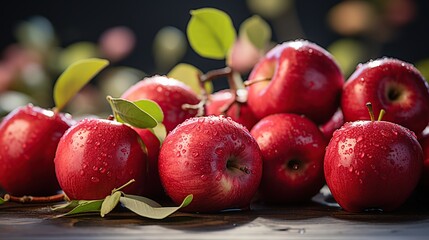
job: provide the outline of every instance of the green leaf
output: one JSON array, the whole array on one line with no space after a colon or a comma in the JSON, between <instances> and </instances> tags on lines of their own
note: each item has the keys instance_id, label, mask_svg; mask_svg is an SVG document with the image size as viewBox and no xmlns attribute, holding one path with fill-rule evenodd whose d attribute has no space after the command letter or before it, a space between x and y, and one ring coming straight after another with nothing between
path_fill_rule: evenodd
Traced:
<instances>
[{"instance_id":1,"label":"green leaf","mask_svg":"<svg viewBox=\"0 0 429 240\"><path fill-rule=\"evenodd\" d=\"M184 83L190 87L193 91L199 95L203 94L202 93L201 89L200 80L198 76L202 74L202 72L197 68L192 65L183 63L181 63L177 65L167 74L168 77L176 79ZM204 84L205 91L209 94L213 92L213 86L212 82L209 81Z\"/></svg>"},{"instance_id":2,"label":"green leaf","mask_svg":"<svg viewBox=\"0 0 429 240\"><path fill-rule=\"evenodd\" d=\"M5 202L5 200L4 199L0 197L0 204L6 203Z\"/></svg>"},{"instance_id":3,"label":"green leaf","mask_svg":"<svg viewBox=\"0 0 429 240\"><path fill-rule=\"evenodd\" d=\"M191 11L191 17L187 27L187 34L189 42L194 51L203 57L220 60L226 57L236 38L236 33L230 17L224 12L220 10L212 8L204 8Z\"/></svg>"},{"instance_id":4,"label":"green leaf","mask_svg":"<svg viewBox=\"0 0 429 240\"><path fill-rule=\"evenodd\" d=\"M239 32L241 38L242 37L247 37L248 40L257 48L261 50L265 50L267 45L269 42L271 38L272 32L270 27L268 23L261 18L260 16L255 15L247 19L241 24Z\"/></svg>"},{"instance_id":5,"label":"green leaf","mask_svg":"<svg viewBox=\"0 0 429 240\"><path fill-rule=\"evenodd\" d=\"M57 210L69 208L73 208L79 205L79 201L77 200L73 200L62 204L53 205L51 208L51 210L55 211Z\"/></svg>"},{"instance_id":6,"label":"green leaf","mask_svg":"<svg viewBox=\"0 0 429 240\"><path fill-rule=\"evenodd\" d=\"M137 214L144 217L155 219L162 219L167 217L175 212L181 208L182 208L188 205L192 201L193 195L188 195L183 201L181 205L177 207L153 207L144 201L137 200L132 198L122 197L121 196L120 201L123 205L125 207Z\"/></svg>"},{"instance_id":7,"label":"green leaf","mask_svg":"<svg viewBox=\"0 0 429 240\"><path fill-rule=\"evenodd\" d=\"M147 99L141 99L143 100L134 101L134 104L138 106L141 109L150 115L159 123L163 121L164 117L163 112L160 107L157 103L151 100Z\"/></svg>"},{"instance_id":8,"label":"green leaf","mask_svg":"<svg viewBox=\"0 0 429 240\"><path fill-rule=\"evenodd\" d=\"M101 217L103 217L107 214L111 212L117 205L119 202L121 196L121 192L119 191L117 191L107 196L102 203L101 207L100 212Z\"/></svg>"},{"instance_id":9,"label":"green leaf","mask_svg":"<svg viewBox=\"0 0 429 240\"><path fill-rule=\"evenodd\" d=\"M55 218L56 218L73 215L77 214L88 213L100 212L101 207L104 200L104 199L100 200L82 201L79 201L79 204L70 211L66 213L55 216Z\"/></svg>"},{"instance_id":10,"label":"green leaf","mask_svg":"<svg viewBox=\"0 0 429 240\"><path fill-rule=\"evenodd\" d=\"M157 123L159 124L155 127L150 129L158 139L160 141L161 145L167 134L167 132L164 124L160 123Z\"/></svg>"},{"instance_id":11,"label":"green leaf","mask_svg":"<svg viewBox=\"0 0 429 240\"><path fill-rule=\"evenodd\" d=\"M158 203L157 202L145 197L136 195L124 194L123 193L124 197L132 199L139 201L144 202L152 207L158 208L156 207L163 207Z\"/></svg>"},{"instance_id":12,"label":"green leaf","mask_svg":"<svg viewBox=\"0 0 429 240\"><path fill-rule=\"evenodd\" d=\"M77 61L68 67L60 76L56 82L54 89L54 99L57 111L60 111L80 90L84 86L98 73L110 63L104 59L91 58Z\"/></svg>"},{"instance_id":13,"label":"green leaf","mask_svg":"<svg viewBox=\"0 0 429 240\"><path fill-rule=\"evenodd\" d=\"M158 122L155 118L145 111L143 110L134 103L125 99L117 98L113 98L108 95L107 99L111 107L115 117L116 121L129 124L135 127L142 128L152 128L157 126ZM158 110L162 112L161 108ZM155 105L150 105L153 106Z\"/></svg>"}]
</instances>

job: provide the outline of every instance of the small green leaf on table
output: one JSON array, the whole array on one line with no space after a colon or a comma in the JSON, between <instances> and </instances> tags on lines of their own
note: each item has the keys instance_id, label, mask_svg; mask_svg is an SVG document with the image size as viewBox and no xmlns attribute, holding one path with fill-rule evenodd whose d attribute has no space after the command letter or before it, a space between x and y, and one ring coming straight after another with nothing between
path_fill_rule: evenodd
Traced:
<instances>
[{"instance_id":1,"label":"small green leaf on table","mask_svg":"<svg viewBox=\"0 0 429 240\"><path fill-rule=\"evenodd\" d=\"M137 214L141 216L153 219L163 219L167 217L182 208L188 205L189 205L193 198L193 195L188 195L183 201L181 205L177 207L154 207L149 204L142 199L137 200L137 199L126 197L121 197L120 200L123 206L127 208Z\"/></svg>"},{"instance_id":2,"label":"small green leaf on table","mask_svg":"<svg viewBox=\"0 0 429 240\"><path fill-rule=\"evenodd\" d=\"M121 192L119 191L117 191L106 197L102 203L100 213L101 217L103 217L107 214L111 212L117 205L119 202L121 196Z\"/></svg>"},{"instance_id":3,"label":"small green leaf on table","mask_svg":"<svg viewBox=\"0 0 429 240\"><path fill-rule=\"evenodd\" d=\"M56 111L61 111L64 107L85 85L97 74L109 64L108 60L95 58L90 58L77 61L68 67L60 76L56 82L54 88L54 99L56 107Z\"/></svg>"},{"instance_id":4,"label":"small green leaf on table","mask_svg":"<svg viewBox=\"0 0 429 240\"><path fill-rule=\"evenodd\" d=\"M104 199L101 200L79 201L77 206L75 207L70 211L64 214L61 214L54 217L56 218L73 215L78 214L89 213L100 212L102 204L104 200Z\"/></svg>"},{"instance_id":5,"label":"small green leaf on table","mask_svg":"<svg viewBox=\"0 0 429 240\"><path fill-rule=\"evenodd\" d=\"M220 60L226 57L236 38L236 32L231 19L228 14L220 10L212 8L203 8L191 11L191 17L187 27L187 34L189 42L194 51L203 57Z\"/></svg>"}]
</instances>

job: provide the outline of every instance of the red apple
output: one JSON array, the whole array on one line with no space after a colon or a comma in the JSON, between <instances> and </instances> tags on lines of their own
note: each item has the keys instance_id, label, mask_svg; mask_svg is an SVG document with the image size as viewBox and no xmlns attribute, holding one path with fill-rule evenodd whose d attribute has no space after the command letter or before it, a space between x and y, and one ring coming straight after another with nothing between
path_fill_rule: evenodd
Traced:
<instances>
[{"instance_id":1,"label":"red apple","mask_svg":"<svg viewBox=\"0 0 429 240\"><path fill-rule=\"evenodd\" d=\"M271 114L280 113L290 113L303 114L319 125L329 120L339 106L340 96L344 79L337 64L328 52L316 44L302 40L288 42L278 45L268 52L255 66L249 76L248 103L255 115L260 119Z\"/></svg>"},{"instance_id":2,"label":"red apple","mask_svg":"<svg viewBox=\"0 0 429 240\"><path fill-rule=\"evenodd\" d=\"M334 114L329 121L319 126L319 128L327 139L330 139L333 135L334 131L338 129L345 123L344 121L344 117L342 112L341 109L338 109Z\"/></svg>"},{"instance_id":3,"label":"red apple","mask_svg":"<svg viewBox=\"0 0 429 240\"><path fill-rule=\"evenodd\" d=\"M143 79L123 93L121 97L131 101L135 101L143 99L149 99L155 101L161 108L164 114L164 120L163 122L168 132L186 119L196 116L198 110L194 109L184 109L182 105L187 104L194 105L199 103L200 101L197 95L185 84L177 80L163 76L157 76L159 75Z\"/></svg>"},{"instance_id":4,"label":"red apple","mask_svg":"<svg viewBox=\"0 0 429 240\"><path fill-rule=\"evenodd\" d=\"M399 60L390 58L384 58L359 65L357 69L350 77L344 86L341 102L341 106L344 115L345 121L365 120L369 119L366 109L361 107L368 102L372 102L375 114L377 115L381 109L385 109L387 113L384 118L384 120L396 123L408 128L418 134L428 125L429 119L429 95L428 84L416 68L409 64Z\"/></svg>"},{"instance_id":5,"label":"red apple","mask_svg":"<svg viewBox=\"0 0 429 240\"><path fill-rule=\"evenodd\" d=\"M260 151L257 144L246 128L230 119L222 116L210 116L189 119L172 131L166 138L161 148L159 159L159 170L161 181L167 193L176 204L181 202L188 194L193 194L193 201L183 210L194 212L214 212L230 208L248 209L251 201L259 185L262 173L262 161Z\"/></svg>"},{"instance_id":6,"label":"red apple","mask_svg":"<svg viewBox=\"0 0 429 240\"><path fill-rule=\"evenodd\" d=\"M424 192L429 193L429 134L424 134L419 141L421 145L423 152L424 159L423 162L423 166L422 177L421 182L423 189Z\"/></svg>"},{"instance_id":7,"label":"red apple","mask_svg":"<svg viewBox=\"0 0 429 240\"><path fill-rule=\"evenodd\" d=\"M235 121L243 125L250 130L258 121L258 120L251 110L247 103L241 103L237 102L232 105L224 114L223 109L233 101L235 101L233 93L228 89L225 90L222 90L214 93L209 96L209 100L206 105L206 115L217 115L215 116L224 115L230 117ZM245 92L242 92L246 94L246 90L241 90Z\"/></svg>"},{"instance_id":8,"label":"red apple","mask_svg":"<svg viewBox=\"0 0 429 240\"><path fill-rule=\"evenodd\" d=\"M262 119L251 129L251 134L256 140L261 150L263 158L263 174L259 191L260 197L264 202L280 204L301 202L308 200L318 192L324 184L323 163L325 148L328 143L324 136L315 123L305 117L294 114L273 114Z\"/></svg>"},{"instance_id":9,"label":"red apple","mask_svg":"<svg viewBox=\"0 0 429 240\"><path fill-rule=\"evenodd\" d=\"M68 114L57 113L31 105L27 105L16 109L7 115L2 121L0 125L0 185L7 193L17 196L29 195L38 196L44 196L54 194L60 190L55 174L54 163L54 157L58 142L63 134L74 122Z\"/></svg>"},{"instance_id":10,"label":"red apple","mask_svg":"<svg viewBox=\"0 0 429 240\"><path fill-rule=\"evenodd\" d=\"M55 169L59 184L67 196L71 199L85 200L102 199L111 194L112 190L123 185L133 178L137 181L124 189L125 192L132 194L141 194L143 189L145 177L147 156L142 146L142 141L138 134L130 127L124 124L109 120L97 119L84 119L66 131L59 143L55 158Z\"/></svg>"},{"instance_id":11,"label":"red apple","mask_svg":"<svg viewBox=\"0 0 429 240\"><path fill-rule=\"evenodd\" d=\"M160 141L153 132L148 129L134 128L135 131L139 134L143 141L146 147L148 155L147 168L145 175L145 180L143 190L143 196L153 199L160 199L166 196L160 181L158 170L158 160L160 148Z\"/></svg>"},{"instance_id":12,"label":"red apple","mask_svg":"<svg viewBox=\"0 0 429 240\"><path fill-rule=\"evenodd\" d=\"M421 175L423 159L422 150L413 132L397 124L385 121L356 121L347 123L341 128L335 132L326 150L325 161L324 165L326 182L331 191L333 196L340 206L347 211L356 212L372 209L381 209L385 211L392 211L401 206L409 197L418 183Z\"/></svg>"}]
</instances>

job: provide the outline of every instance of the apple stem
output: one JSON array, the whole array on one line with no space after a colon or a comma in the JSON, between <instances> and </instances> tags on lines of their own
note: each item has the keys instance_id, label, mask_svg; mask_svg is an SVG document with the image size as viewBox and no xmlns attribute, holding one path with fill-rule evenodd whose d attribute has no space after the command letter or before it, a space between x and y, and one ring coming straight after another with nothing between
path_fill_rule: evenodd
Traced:
<instances>
[{"instance_id":1,"label":"apple stem","mask_svg":"<svg viewBox=\"0 0 429 240\"><path fill-rule=\"evenodd\" d=\"M58 194L49 196L25 196L19 197L8 194L5 194L4 196L4 200L6 201L22 203L46 203L59 202L67 200L67 199L64 193L62 193Z\"/></svg>"},{"instance_id":2,"label":"apple stem","mask_svg":"<svg viewBox=\"0 0 429 240\"><path fill-rule=\"evenodd\" d=\"M375 118L372 105L371 102L367 102L369 103L366 103L366 106L368 110L370 117L371 121L374 122L375 120Z\"/></svg>"},{"instance_id":3,"label":"apple stem","mask_svg":"<svg viewBox=\"0 0 429 240\"><path fill-rule=\"evenodd\" d=\"M112 194L118 191L120 191L131 184L135 182L135 179L132 179L120 187L116 189L116 188L112 190Z\"/></svg>"},{"instance_id":4,"label":"apple stem","mask_svg":"<svg viewBox=\"0 0 429 240\"><path fill-rule=\"evenodd\" d=\"M381 121L386 112L384 109L381 109L380 113L379 114L378 121Z\"/></svg>"},{"instance_id":5,"label":"apple stem","mask_svg":"<svg viewBox=\"0 0 429 240\"><path fill-rule=\"evenodd\" d=\"M228 160L230 161L227 161L227 168L230 169L237 169L245 173L245 174L249 174L252 172L245 166L239 166L236 161L232 160Z\"/></svg>"},{"instance_id":6,"label":"apple stem","mask_svg":"<svg viewBox=\"0 0 429 240\"><path fill-rule=\"evenodd\" d=\"M246 87L260 82L270 81L272 79L270 78L262 78L260 79L246 80L244 83L244 84Z\"/></svg>"}]
</instances>

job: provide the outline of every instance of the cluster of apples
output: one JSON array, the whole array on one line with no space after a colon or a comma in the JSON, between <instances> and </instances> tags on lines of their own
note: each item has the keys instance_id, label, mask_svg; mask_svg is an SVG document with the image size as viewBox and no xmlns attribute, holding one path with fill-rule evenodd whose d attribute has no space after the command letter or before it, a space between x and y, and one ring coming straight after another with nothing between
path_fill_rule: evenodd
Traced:
<instances>
[{"instance_id":1,"label":"cluster of apples","mask_svg":"<svg viewBox=\"0 0 429 240\"><path fill-rule=\"evenodd\" d=\"M135 178L135 183L126 187L125 192L156 198L169 197L179 205L188 194L193 194L193 201L183 210L195 212L213 212L228 209L248 209L252 201L257 199L270 204L287 204L310 200L326 182L335 199L347 211L360 211L372 208L392 210L404 203L421 179L423 166L423 152L416 136L423 136L422 132L429 122L429 88L422 76L412 65L395 59L385 58L372 61L358 66L356 71L346 82L334 59L326 50L315 44L304 40L298 40L279 44L267 53L254 67L247 82L247 88L235 91L225 90L213 93L203 99L185 84L174 79L158 75L143 79L120 96L128 101L151 100L163 111L162 122L168 134L164 139L157 137L153 131L110 120L86 119L75 123L69 115L42 109L30 105L18 109L7 116L0 125L0 186L13 195L48 195L62 189L70 199L103 199L115 188ZM372 103L374 113L379 114L385 110L384 121L375 121L368 113L365 106L368 101ZM207 116L199 116L198 107L203 107ZM245 101L235 102L238 95L244 96Z\"/></svg>"}]
</instances>

